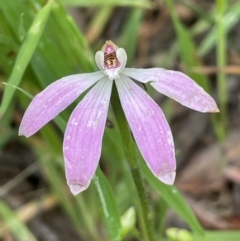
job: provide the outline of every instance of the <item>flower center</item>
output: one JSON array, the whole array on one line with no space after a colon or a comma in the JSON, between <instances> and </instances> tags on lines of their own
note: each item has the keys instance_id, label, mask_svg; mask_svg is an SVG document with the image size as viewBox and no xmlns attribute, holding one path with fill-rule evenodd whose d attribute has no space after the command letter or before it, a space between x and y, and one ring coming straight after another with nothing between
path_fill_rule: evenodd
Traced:
<instances>
[{"instance_id":1,"label":"flower center","mask_svg":"<svg viewBox=\"0 0 240 241\"><path fill-rule=\"evenodd\" d=\"M111 69L118 68L121 64L118 59L116 55L117 46L111 41L106 41L106 42L103 47L102 50L104 53L104 68L107 69Z\"/></svg>"}]
</instances>

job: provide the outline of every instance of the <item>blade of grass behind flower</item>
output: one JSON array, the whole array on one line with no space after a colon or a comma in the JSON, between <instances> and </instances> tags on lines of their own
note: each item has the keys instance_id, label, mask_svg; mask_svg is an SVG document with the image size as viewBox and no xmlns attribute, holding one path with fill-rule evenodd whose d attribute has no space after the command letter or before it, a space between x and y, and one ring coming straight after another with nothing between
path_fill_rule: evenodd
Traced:
<instances>
[{"instance_id":1,"label":"blade of grass behind flower","mask_svg":"<svg viewBox=\"0 0 240 241\"><path fill-rule=\"evenodd\" d=\"M107 24L110 20L109 19L111 16L114 8L106 6L108 7L103 7L98 10L95 15L91 21L91 22L89 25L88 30L86 34L86 37L89 43L92 43L99 39L100 36Z\"/></svg>"},{"instance_id":2,"label":"blade of grass behind flower","mask_svg":"<svg viewBox=\"0 0 240 241\"><path fill-rule=\"evenodd\" d=\"M9 32L9 26L5 26L6 22L2 15L2 18L0 18L1 27L3 32L5 33L4 35L0 33L0 56L1 70L3 77L8 76L12 69L13 62L15 62L16 54L18 51L18 44L9 36L13 35ZM1 17L1 13L0 15Z\"/></svg>"},{"instance_id":3,"label":"blade of grass behind flower","mask_svg":"<svg viewBox=\"0 0 240 241\"><path fill-rule=\"evenodd\" d=\"M100 200L102 204L102 208L105 219L106 226L108 227L108 232L111 239L111 240L116 241L120 241L121 239L121 234L122 230L119 213L115 198L111 188L105 176L102 172L99 166L94 176L93 181L97 190Z\"/></svg>"},{"instance_id":4,"label":"blade of grass behind flower","mask_svg":"<svg viewBox=\"0 0 240 241\"><path fill-rule=\"evenodd\" d=\"M62 2L66 5L72 6L87 7L92 7L101 6L99 7L109 6L113 7L115 6L134 7L147 8L151 8L152 6L152 5L149 1L145 0L130 0L132 1L126 0L104 0L106 1L98 0L87 0L89 1L83 0L62 0Z\"/></svg>"},{"instance_id":5,"label":"blade of grass behind flower","mask_svg":"<svg viewBox=\"0 0 240 241\"><path fill-rule=\"evenodd\" d=\"M226 57L227 53L226 46L226 27L224 19L224 16L227 5L227 0L223 1L219 0L216 0L216 15L217 37L217 50L217 66L219 70L217 74L217 87L218 97L220 104L220 118L219 122L221 123L216 129L218 136L219 141L223 144L226 138L227 116L227 90L226 75L222 70L224 66L225 68L226 62ZM214 117L217 118L217 116Z\"/></svg>"},{"instance_id":6,"label":"blade of grass behind flower","mask_svg":"<svg viewBox=\"0 0 240 241\"><path fill-rule=\"evenodd\" d=\"M199 8L199 5L195 3L196 2L189 0L191 1L187 0L180 0L179 2L186 6L191 11L197 16L202 18L204 21L209 23L210 24L214 22L213 16L210 14L206 14L206 10L204 9Z\"/></svg>"},{"instance_id":7,"label":"blade of grass behind flower","mask_svg":"<svg viewBox=\"0 0 240 241\"><path fill-rule=\"evenodd\" d=\"M236 3L230 4L228 8L224 14L223 20L226 31L227 34L236 24L239 20L240 16L240 3L238 2L234 2ZM216 26L211 25L211 26L208 27L212 27L211 31L209 32L200 44L197 51L198 52L198 56L201 57L206 56L212 48L216 45L217 39L217 31Z\"/></svg>"},{"instance_id":8,"label":"blade of grass behind flower","mask_svg":"<svg viewBox=\"0 0 240 241\"><path fill-rule=\"evenodd\" d=\"M207 236L210 241L239 241L240 239L240 231L224 231L219 230L215 231L207 231Z\"/></svg>"},{"instance_id":9,"label":"blade of grass behind flower","mask_svg":"<svg viewBox=\"0 0 240 241\"><path fill-rule=\"evenodd\" d=\"M31 58L36 48L41 36L47 22L51 9L53 1L54 0L49 0L46 4L39 12L33 22L29 30L25 40L22 45L15 63L12 73L8 82L9 83L18 86L24 73ZM15 89L8 86L7 86L5 90L3 95L2 104L0 108L0 117L4 114L7 109L15 91Z\"/></svg>"},{"instance_id":10,"label":"blade of grass behind flower","mask_svg":"<svg viewBox=\"0 0 240 241\"><path fill-rule=\"evenodd\" d=\"M121 35L121 39L120 41L121 47L122 47L126 50L128 57L128 65L130 66L132 65L134 61L137 48L138 39L139 29L140 27L143 14L144 13L142 9L132 9L126 22L123 28L123 31Z\"/></svg>"},{"instance_id":11,"label":"blade of grass behind flower","mask_svg":"<svg viewBox=\"0 0 240 241\"><path fill-rule=\"evenodd\" d=\"M61 57L65 62L69 62L69 64L74 70L79 72L79 68L84 72L90 72L94 70L95 63L92 52L87 41L86 37L79 28L66 10L61 3L61 1L57 0L57 4L54 5L48 24L49 30L52 34L51 35L51 39L57 44L60 51L62 55Z\"/></svg>"},{"instance_id":12,"label":"blade of grass behind flower","mask_svg":"<svg viewBox=\"0 0 240 241\"><path fill-rule=\"evenodd\" d=\"M84 37L81 32L77 29L76 25L61 4L55 3L50 16L47 27L35 52L31 60L31 66L36 76L41 87L44 88L52 82L64 76L80 72L81 70L84 72L88 72L94 69L93 56ZM62 114L67 118L69 116L71 108ZM16 22L17 16L13 16ZM36 83L34 79L30 81Z\"/></svg>"},{"instance_id":13,"label":"blade of grass behind flower","mask_svg":"<svg viewBox=\"0 0 240 241\"><path fill-rule=\"evenodd\" d=\"M208 80L206 76L202 74L198 74L194 73L190 70L192 66L197 66L201 65L200 61L197 57L196 53L196 48L191 36L187 30L185 28L181 22L176 14L174 7L173 1L171 0L165 0L165 2L170 12L171 17L176 31L179 45L180 52L180 56L185 66L187 74L191 76L195 81L207 91L211 90L210 89L210 86Z\"/></svg>"},{"instance_id":14,"label":"blade of grass behind flower","mask_svg":"<svg viewBox=\"0 0 240 241\"><path fill-rule=\"evenodd\" d=\"M37 241L35 237L33 235L28 229L26 225L20 221L19 221L14 212L7 204L0 200L0 215L3 220L5 225L10 229L16 238L20 241ZM1 234L4 229L4 225L0 226L3 230L1 230Z\"/></svg>"},{"instance_id":15,"label":"blade of grass behind flower","mask_svg":"<svg viewBox=\"0 0 240 241\"><path fill-rule=\"evenodd\" d=\"M75 197L76 203L78 209L80 214L79 216L83 216L84 215L83 221L87 231L87 234L84 233L85 239L89 239L89 236L92 236L91 240L99 241L99 235L97 231L96 224L96 219L98 219L99 209L95 201L98 200L97 194L94 188L90 185L89 189L87 192L83 193L82 194ZM86 209L92 210L91 211L91 215L89 215L90 211L86 216Z\"/></svg>"},{"instance_id":16,"label":"blade of grass behind flower","mask_svg":"<svg viewBox=\"0 0 240 241\"><path fill-rule=\"evenodd\" d=\"M31 60L31 65L39 80L42 86L45 87L55 80L63 76L79 72L79 68L86 72L88 72L94 69L93 64L93 59L92 54L87 45L86 40L77 28L75 24L62 6L55 3L52 9L52 13L49 19L46 31L44 32L40 41ZM24 22L27 27L31 24L31 16L27 10L25 3L19 0L11 0L4 3L1 2L7 22L6 25L11 26L11 31L5 31L9 29L4 29L5 33L11 32L16 33L14 37L10 35L13 38L9 40L11 44L15 40L19 41L18 32L14 30L18 24L20 13L24 11ZM4 45L6 54L11 50L12 52L12 46ZM35 1L35 5L30 7L37 9L40 7L39 3ZM11 12L11 15L7 14ZM67 61L65 60L67 55ZM32 78L31 81L35 81Z\"/></svg>"}]
</instances>

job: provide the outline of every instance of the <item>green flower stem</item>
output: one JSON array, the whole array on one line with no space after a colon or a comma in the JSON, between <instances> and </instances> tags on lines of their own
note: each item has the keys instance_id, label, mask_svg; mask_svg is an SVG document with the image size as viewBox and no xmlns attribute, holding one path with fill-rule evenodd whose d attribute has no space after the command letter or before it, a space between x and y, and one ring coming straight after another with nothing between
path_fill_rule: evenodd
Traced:
<instances>
[{"instance_id":1,"label":"green flower stem","mask_svg":"<svg viewBox=\"0 0 240 241\"><path fill-rule=\"evenodd\" d=\"M113 85L111 102L113 109L119 128L123 143L125 155L130 166L131 171L134 182L137 189L138 197L139 195L142 216L143 224L144 231L148 241L154 241L155 237L152 223L150 219L150 209L147 201L147 197L144 185L143 179L140 172L135 146L128 124L121 106L120 100L117 91L115 83Z\"/></svg>"},{"instance_id":2,"label":"green flower stem","mask_svg":"<svg viewBox=\"0 0 240 241\"><path fill-rule=\"evenodd\" d=\"M226 9L228 0L216 0L216 14L217 36L217 65L219 69L219 71L217 75L218 79L218 96L220 104L220 116L221 118L219 127L219 131L218 135L221 143L222 145L224 142L226 137L226 133L227 119L226 120L227 112L227 92L226 79L226 75L223 71L224 66L225 68L226 62L226 29L224 16Z\"/></svg>"}]
</instances>

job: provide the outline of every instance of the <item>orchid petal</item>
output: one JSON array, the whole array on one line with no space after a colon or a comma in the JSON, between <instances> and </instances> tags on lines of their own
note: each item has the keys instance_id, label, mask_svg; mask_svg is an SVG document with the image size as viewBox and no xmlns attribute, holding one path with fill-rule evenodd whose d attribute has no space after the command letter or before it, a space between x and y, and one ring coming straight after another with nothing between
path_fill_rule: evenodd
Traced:
<instances>
[{"instance_id":1,"label":"orchid petal","mask_svg":"<svg viewBox=\"0 0 240 241\"><path fill-rule=\"evenodd\" d=\"M124 75L120 75L121 78L116 83L117 88L122 106L136 142L142 155L153 174L163 182L167 184L173 184L175 177L176 163L174 149L174 144L170 128L159 106L148 96L144 90L134 83L131 79Z\"/></svg>"},{"instance_id":2,"label":"orchid petal","mask_svg":"<svg viewBox=\"0 0 240 241\"><path fill-rule=\"evenodd\" d=\"M67 182L73 195L76 195L84 190L88 187L97 167L100 158L104 129L106 121L112 86L112 81L105 77L98 82L88 93L75 109L72 113L68 122L64 137L63 148Z\"/></svg>"},{"instance_id":3,"label":"orchid petal","mask_svg":"<svg viewBox=\"0 0 240 241\"><path fill-rule=\"evenodd\" d=\"M43 126L51 120L56 116L68 106L80 95L87 89L101 79L104 75L100 70L99 72L84 74L79 74L68 76L56 81L51 84L41 92L35 96L26 111L23 117L19 130L19 135L25 135L27 138L35 133Z\"/></svg>"},{"instance_id":4,"label":"orchid petal","mask_svg":"<svg viewBox=\"0 0 240 241\"><path fill-rule=\"evenodd\" d=\"M95 55L95 61L97 65L100 70L104 70L104 55L103 51L97 51Z\"/></svg>"},{"instance_id":5,"label":"orchid petal","mask_svg":"<svg viewBox=\"0 0 240 241\"><path fill-rule=\"evenodd\" d=\"M202 112L219 112L216 103L212 97L207 93L189 77L181 72L157 68L147 69L133 69L125 68L122 73L126 75L143 83L146 83L152 81L151 84L156 90L165 95L175 100L183 105L195 110Z\"/></svg>"},{"instance_id":6,"label":"orchid petal","mask_svg":"<svg viewBox=\"0 0 240 241\"><path fill-rule=\"evenodd\" d=\"M117 57L118 59L121 64L120 69L119 67L119 72L120 72L125 68L127 60L127 56L126 51L122 48L118 48L116 52Z\"/></svg>"}]
</instances>

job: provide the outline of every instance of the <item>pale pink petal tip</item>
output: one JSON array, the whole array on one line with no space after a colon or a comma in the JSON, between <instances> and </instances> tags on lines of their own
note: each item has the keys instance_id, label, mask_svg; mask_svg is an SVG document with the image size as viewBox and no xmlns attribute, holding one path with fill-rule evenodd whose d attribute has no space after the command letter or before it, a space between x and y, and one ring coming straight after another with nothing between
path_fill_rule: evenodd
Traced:
<instances>
[{"instance_id":1,"label":"pale pink petal tip","mask_svg":"<svg viewBox=\"0 0 240 241\"><path fill-rule=\"evenodd\" d=\"M219 110L217 106L215 109L208 111L211 113L217 113L221 111Z\"/></svg>"},{"instance_id":2,"label":"pale pink petal tip","mask_svg":"<svg viewBox=\"0 0 240 241\"><path fill-rule=\"evenodd\" d=\"M71 193L75 196L82 192L88 188L88 184L87 186L79 184L68 184L70 189Z\"/></svg>"},{"instance_id":3,"label":"pale pink petal tip","mask_svg":"<svg viewBox=\"0 0 240 241\"><path fill-rule=\"evenodd\" d=\"M162 173L157 176L159 180L168 185L173 185L175 179L176 173L177 172L174 171L170 172Z\"/></svg>"},{"instance_id":4,"label":"pale pink petal tip","mask_svg":"<svg viewBox=\"0 0 240 241\"><path fill-rule=\"evenodd\" d=\"M18 135L20 136L24 136L25 134L24 135L22 131L20 132L19 130ZM27 137L27 136L26 135L26 137Z\"/></svg>"}]
</instances>

